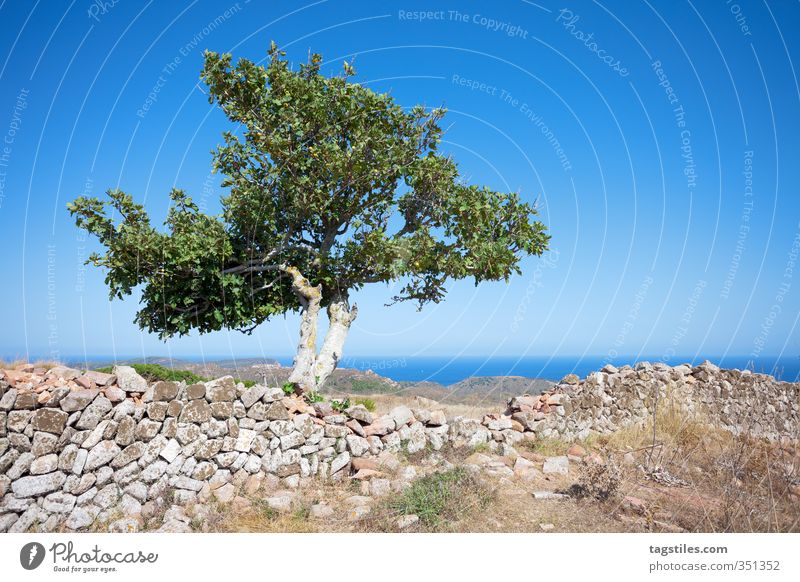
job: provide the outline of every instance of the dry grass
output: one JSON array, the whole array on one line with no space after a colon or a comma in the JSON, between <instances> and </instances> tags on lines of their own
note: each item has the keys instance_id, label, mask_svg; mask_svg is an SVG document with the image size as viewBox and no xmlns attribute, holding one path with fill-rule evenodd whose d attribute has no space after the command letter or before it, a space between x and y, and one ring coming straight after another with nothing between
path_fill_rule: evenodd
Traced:
<instances>
[{"instance_id":1,"label":"dry grass","mask_svg":"<svg viewBox=\"0 0 800 582\"><path fill-rule=\"evenodd\" d=\"M49 360L37 360L31 363L26 360L19 359L11 361L0 360L0 369L17 370L30 366L34 368L40 368L48 370L54 367L62 365L60 362Z\"/></svg>"}]
</instances>

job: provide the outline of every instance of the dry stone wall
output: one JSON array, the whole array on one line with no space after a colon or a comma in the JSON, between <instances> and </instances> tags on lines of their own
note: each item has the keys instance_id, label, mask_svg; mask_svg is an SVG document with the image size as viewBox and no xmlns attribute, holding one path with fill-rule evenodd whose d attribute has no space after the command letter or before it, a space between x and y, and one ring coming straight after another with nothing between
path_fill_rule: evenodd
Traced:
<instances>
[{"instance_id":1,"label":"dry stone wall","mask_svg":"<svg viewBox=\"0 0 800 582\"><path fill-rule=\"evenodd\" d=\"M798 384L780 383L767 376L718 368L707 363L697 367L640 364L635 368L605 368L582 380L569 375L553 390L540 395L514 397L504 414L490 414L481 419L447 418L442 410L399 406L379 417L359 405L337 412L326 402L310 404L277 388L257 385L249 388L229 377L199 384L164 382L149 384L130 367L117 366L112 375L66 368L5 370L0 381L0 531L111 528L122 519L140 516L147 504L187 503L215 498L221 502L232 501L241 485L269 477L292 489L308 479L343 480L363 470L362 457L375 457L386 451L440 450L446 443L458 448L482 445L495 453L515 457L514 446L522 441L554 436L571 440L647 421L656 400L679 402L688 415L697 415L735 432L747 431L769 439L798 438Z\"/></svg>"}]
</instances>

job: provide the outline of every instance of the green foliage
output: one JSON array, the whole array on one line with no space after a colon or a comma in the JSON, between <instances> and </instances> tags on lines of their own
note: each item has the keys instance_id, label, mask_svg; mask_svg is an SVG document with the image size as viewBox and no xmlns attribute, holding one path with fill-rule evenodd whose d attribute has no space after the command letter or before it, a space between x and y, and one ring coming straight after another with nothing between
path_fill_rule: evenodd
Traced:
<instances>
[{"instance_id":1,"label":"green foliage","mask_svg":"<svg viewBox=\"0 0 800 582\"><path fill-rule=\"evenodd\" d=\"M374 412L376 409L376 403L373 399L367 398L358 398L354 399L354 405L361 405L365 408L370 412Z\"/></svg>"},{"instance_id":2,"label":"green foliage","mask_svg":"<svg viewBox=\"0 0 800 582\"><path fill-rule=\"evenodd\" d=\"M460 465L446 471L430 474L417 479L397 498L390 503L392 510L403 515L418 515L422 523L431 529L437 529L471 511L485 507L491 499L491 493Z\"/></svg>"},{"instance_id":3,"label":"green foliage","mask_svg":"<svg viewBox=\"0 0 800 582\"><path fill-rule=\"evenodd\" d=\"M210 380L186 370L177 370L165 367L158 364L145 364L137 363L130 365L135 371L149 382L164 381L185 382L189 384L204 382ZM111 365L106 367L97 368L98 372L111 373L113 368Z\"/></svg>"},{"instance_id":4,"label":"green foliage","mask_svg":"<svg viewBox=\"0 0 800 582\"><path fill-rule=\"evenodd\" d=\"M293 394L295 392L296 388L295 384L287 381L281 387L284 393L284 394L289 395Z\"/></svg>"},{"instance_id":5,"label":"green foliage","mask_svg":"<svg viewBox=\"0 0 800 582\"><path fill-rule=\"evenodd\" d=\"M324 401L324 396L316 391L309 391L304 394L304 397L308 403L312 404Z\"/></svg>"},{"instance_id":6,"label":"green foliage","mask_svg":"<svg viewBox=\"0 0 800 582\"><path fill-rule=\"evenodd\" d=\"M346 398L342 400L335 399L330 402L331 406L335 411L339 412L343 412L352 406L349 398Z\"/></svg>"},{"instance_id":7,"label":"green foliage","mask_svg":"<svg viewBox=\"0 0 800 582\"><path fill-rule=\"evenodd\" d=\"M385 382L379 379L359 378L352 378L350 382L351 384L351 391L359 393L382 393L396 390Z\"/></svg>"},{"instance_id":8,"label":"green foliage","mask_svg":"<svg viewBox=\"0 0 800 582\"><path fill-rule=\"evenodd\" d=\"M302 301L293 293L291 272L298 272L321 290L323 307L332 301L346 301L350 292L370 283L402 281L394 301L440 302L450 279L505 280L518 271L522 256L542 254L550 240L533 204L522 202L519 195L463 183L454 160L439 152L444 108L402 107L389 96L352 81L355 72L348 62L340 75L327 76L321 72L322 56L315 54L296 70L273 43L266 67L243 58L233 65L231 55L206 52L201 77L208 87L209 101L218 105L238 130L223 133L223 143L214 151L213 170L224 175L223 186L228 189L219 217L205 214L181 189L170 192L172 204L162 230L152 226L143 206L122 190L108 190L106 201L82 196L67 205L77 224L97 237L105 252L91 254L87 262L104 268L111 298L121 298L141 289L141 307L135 318L139 326L164 338L197 330L202 333L228 328L249 332L269 318L302 308Z\"/></svg>"}]
</instances>

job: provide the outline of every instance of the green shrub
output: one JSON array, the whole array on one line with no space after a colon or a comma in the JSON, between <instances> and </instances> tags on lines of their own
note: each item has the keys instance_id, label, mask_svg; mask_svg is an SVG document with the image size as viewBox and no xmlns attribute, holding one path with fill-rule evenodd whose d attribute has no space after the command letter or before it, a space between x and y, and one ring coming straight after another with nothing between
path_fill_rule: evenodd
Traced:
<instances>
[{"instance_id":1,"label":"green shrub","mask_svg":"<svg viewBox=\"0 0 800 582\"><path fill-rule=\"evenodd\" d=\"M342 412L351 407L351 403L349 398L345 398L344 400L339 400L335 399L330 402L331 406L334 410L338 412Z\"/></svg>"},{"instance_id":2,"label":"green shrub","mask_svg":"<svg viewBox=\"0 0 800 582\"><path fill-rule=\"evenodd\" d=\"M294 393L295 391L295 384L287 381L282 385L282 389L283 391L286 395L290 395Z\"/></svg>"},{"instance_id":3,"label":"green shrub","mask_svg":"<svg viewBox=\"0 0 800 582\"><path fill-rule=\"evenodd\" d=\"M149 382L162 381L172 381L179 382L184 381L188 384L203 382L210 380L187 370L177 370L165 367L158 364L144 364L138 363L130 365L135 371ZM95 369L100 372L111 373L113 369L112 365Z\"/></svg>"},{"instance_id":4,"label":"green shrub","mask_svg":"<svg viewBox=\"0 0 800 582\"><path fill-rule=\"evenodd\" d=\"M312 391L305 394L305 398L307 402L311 404L325 401L323 395L316 391Z\"/></svg>"},{"instance_id":5,"label":"green shrub","mask_svg":"<svg viewBox=\"0 0 800 582\"><path fill-rule=\"evenodd\" d=\"M455 467L446 471L431 474L418 479L398 497L390 502L390 507L397 513L404 515L417 515L422 523L432 529L438 529L474 510L484 508L492 498L492 493L463 467Z\"/></svg>"},{"instance_id":6,"label":"green shrub","mask_svg":"<svg viewBox=\"0 0 800 582\"><path fill-rule=\"evenodd\" d=\"M376 403L373 399L367 398L357 398L353 401L355 405L361 405L369 411L373 413L376 409Z\"/></svg>"}]
</instances>

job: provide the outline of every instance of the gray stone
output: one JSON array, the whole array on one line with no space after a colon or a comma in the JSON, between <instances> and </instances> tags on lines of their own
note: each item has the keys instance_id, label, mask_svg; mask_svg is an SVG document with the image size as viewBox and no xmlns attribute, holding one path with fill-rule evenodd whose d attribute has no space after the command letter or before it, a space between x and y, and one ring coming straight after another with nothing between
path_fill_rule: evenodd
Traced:
<instances>
[{"instance_id":1,"label":"gray stone","mask_svg":"<svg viewBox=\"0 0 800 582\"><path fill-rule=\"evenodd\" d=\"M99 443L90 450L84 468L85 471L92 471L101 466L108 464L122 449L113 441L108 440Z\"/></svg>"},{"instance_id":2,"label":"gray stone","mask_svg":"<svg viewBox=\"0 0 800 582\"><path fill-rule=\"evenodd\" d=\"M15 456L15 460L6 473L9 478L13 480L18 479L29 471L31 465L35 459L35 456L31 453L25 452ZM17 453L13 449L8 453L12 452Z\"/></svg>"},{"instance_id":3,"label":"gray stone","mask_svg":"<svg viewBox=\"0 0 800 582\"><path fill-rule=\"evenodd\" d=\"M105 396L97 396L84 410L76 424L76 429L83 430L92 429L96 427L105 414L112 410L112 404Z\"/></svg>"},{"instance_id":4,"label":"gray stone","mask_svg":"<svg viewBox=\"0 0 800 582\"><path fill-rule=\"evenodd\" d=\"M117 383L119 387L126 392L133 392L144 393L148 387L147 381L137 373L135 369L129 366L114 366L112 372L117 378Z\"/></svg>"},{"instance_id":5,"label":"gray stone","mask_svg":"<svg viewBox=\"0 0 800 582\"><path fill-rule=\"evenodd\" d=\"M567 456L558 456L556 457L552 457L546 458L543 465L542 472L546 474L560 474L567 475L569 472L569 460Z\"/></svg>"},{"instance_id":6,"label":"gray stone","mask_svg":"<svg viewBox=\"0 0 800 582\"><path fill-rule=\"evenodd\" d=\"M244 392L240 398L241 402L243 403L246 408L249 408L259 401L267 391L267 387L260 385L255 385Z\"/></svg>"},{"instance_id":7,"label":"gray stone","mask_svg":"<svg viewBox=\"0 0 800 582\"><path fill-rule=\"evenodd\" d=\"M64 411L52 408L44 408L36 410L31 421L34 430L57 434L61 434L66 425L68 414Z\"/></svg>"},{"instance_id":8,"label":"gray stone","mask_svg":"<svg viewBox=\"0 0 800 582\"><path fill-rule=\"evenodd\" d=\"M330 471L331 475L335 474L349 464L350 460L350 454L346 452L343 452L340 454L331 461Z\"/></svg>"},{"instance_id":9,"label":"gray stone","mask_svg":"<svg viewBox=\"0 0 800 582\"><path fill-rule=\"evenodd\" d=\"M29 471L31 475L41 475L55 471L58 467L58 455L54 454L48 454L34 460L31 464Z\"/></svg>"},{"instance_id":10,"label":"gray stone","mask_svg":"<svg viewBox=\"0 0 800 582\"><path fill-rule=\"evenodd\" d=\"M83 529L91 526L97 516L100 512L100 508L92 505L88 505L81 507L76 507L73 509L65 523L66 527L74 530Z\"/></svg>"},{"instance_id":11,"label":"gray stone","mask_svg":"<svg viewBox=\"0 0 800 582\"><path fill-rule=\"evenodd\" d=\"M177 458L181 451L181 447L179 442L175 439L171 439L164 448L160 451L159 455L163 458L170 463Z\"/></svg>"},{"instance_id":12,"label":"gray stone","mask_svg":"<svg viewBox=\"0 0 800 582\"><path fill-rule=\"evenodd\" d=\"M84 410L97 396L99 394L99 390L95 389L89 389L87 390L81 390L71 391L61 400L60 405L61 409L66 412L72 412Z\"/></svg>"},{"instance_id":13,"label":"gray stone","mask_svg":"<svg viewBox=\"0 0 800 582\"><path fill-rule=\"evenodd\" d=\"M119 421L116 432L115 441L119 446L128 446L133 442L136 428L136 423L131 416L124 416Z\"/></svg>"},{"instance_id":14,"label":"gray stone","mask_svg":"<svg viewBox=\"0 0 800 582\"><path fill-rule=\"evenodd\" d=\"M55 472L44 475L28 476L17 479L12 484L12 492L18 497L26 497L39 496L43 494L52 492L60 489L66 479L66 475L62 472Z\"/></svg>"},{"instance_id":15,"label":"gray stone","mask_svg":"<svg viewBox=\"0 0 800 582\"><path fill-rule=\"evenodd\" d=\"M366 438L355 435L347 435L345 438L348 449L354 457L360 457L367 453L370 449L369 443Z\"/></svg>"},{"instance_id":16,"label":"gray stone","mask_svg":"<svg viewBox=\"0 0 800 582\"><path fill-rule=\"evenodd\" d=\"M225 376L209 382L205 382L206 392L205 396L208 401L213 402L231 402L237 397L236 389L236 385L232 376Z\"/></svg>"},{"instance_id":17,"label":"gray stone","mask_svg":"<svg viewBox=\"0 0 800 582\"><path fill-rule=\"evenodd\" d=\"M61 492L54 492L44 498L43 505L43 509L49 512L60 513L68 513L72 511L76 503L77 496Z\"/></svg>"},{"instance_id":18,"label":"gray stone","mask_svg":"<svg viewBox=\"0 0 800 582\"><path fill-rule=\"evenodd\" d=\"M153 399L157 402L167 402L175 400L178 394L178 384L170 381L160 381L155 384L153 388Z\"/></svg>"},{"instance_id":19,"label":"gray stone","mask_svg":"<svg viewBox=\"0 0 800 582\"><path fill-rule=\"evenodd\" d=\"M137 425L135 432L135 438L142 441L149 441L155 437L160 431L162 424L158 422L148 419L142 419Z\"/></svg>"},{"instance_id":20,"label":"gray stone","mask_svg":"<svg viewBox=\"0 0 800 582\"><path fill-rule=\"evenodd\" d=\"M143 455L146 448L145 444L139 441L136 441L122 450L122 451L115 455L110 464L111 468L121 468L139 459Z\"/></svg>"},{"instance_id":21,"label":"gray stone","mask_svg":"<svg viewBox=\"0 0 800 582\"><path fill-rule=\"evenodd\" d=\"M179 422L203 423L208 421L211 417L211 408L203 399L197 399L189 402L183 409L179 418Z\"/></svg>"}]
</instances>

